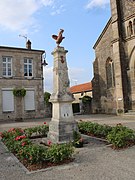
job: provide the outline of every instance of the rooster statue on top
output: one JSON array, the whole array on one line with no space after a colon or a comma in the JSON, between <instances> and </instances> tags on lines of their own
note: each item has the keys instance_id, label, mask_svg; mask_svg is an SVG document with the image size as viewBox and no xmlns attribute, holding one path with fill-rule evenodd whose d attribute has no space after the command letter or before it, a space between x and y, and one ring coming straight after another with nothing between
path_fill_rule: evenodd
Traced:
<instances>
[{"instance_id":1,"label":"rooster statue on top","mask_svg":"<svg viewBox=\"0 0 135 180\"><path fill-rule=\"evenodd\" d=\"M52 35L52 37L55 41L56 39L56 43L59 47L59 45L65 37L62 36L62 35L64 31L63 29L60 29L59 33L57 34L59 35Z\"/></svg>"}]
</instances>

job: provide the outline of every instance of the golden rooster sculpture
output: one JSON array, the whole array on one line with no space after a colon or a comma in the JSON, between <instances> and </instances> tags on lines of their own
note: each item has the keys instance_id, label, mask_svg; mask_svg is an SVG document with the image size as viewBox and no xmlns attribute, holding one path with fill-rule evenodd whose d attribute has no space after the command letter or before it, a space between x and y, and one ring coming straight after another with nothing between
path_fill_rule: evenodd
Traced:
<instances>
[{"instance_id":1,"label":"golden rooster sculpture","mask_svg":"<svg viewBox=\"0 0 135 180\"><path fill-rule=\"evenodd\" d=\"M56 43L59 47L59 45L65 37L62 36L62 35L64 31L63 29L60 29L59 33L57 34L59 35L52 35L52 37L55 41L56 39Z\"/></svg>"}]
</instances>

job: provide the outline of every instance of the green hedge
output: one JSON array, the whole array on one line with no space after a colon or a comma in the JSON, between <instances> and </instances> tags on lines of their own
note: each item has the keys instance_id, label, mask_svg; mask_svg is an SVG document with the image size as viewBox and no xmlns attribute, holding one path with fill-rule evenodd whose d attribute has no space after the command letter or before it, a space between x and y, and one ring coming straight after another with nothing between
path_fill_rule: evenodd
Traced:
<instances>
[{"instance_id":1,"label":"green hedge","mask_svg":"<svg viewBox=\"0 0 135 180\"><path fill-rule=\"evenodd\" d=\"M78 123L79 131L82 133L90 135L93 135L97 137L101 137L107 139L109 143L111 143L114 148L121 148L130 146L135 144L135 131L126 127L121 124L117 124L116 127L112 127L107 125L101 125L97 123L87 122L83 122L83 121Z\"/></svg>"},{"instance_id":2,"label":"green hedge","mask_svg":"<svg viewBox=\"0 0 135 180\"><path fill-rule=\"evenodd\" d=\"M98 137L101 137L106 138L106 137L108 134L112 129L112 127L107 125L101 125L97 123L87 122L82 122L84 121L78 123L78 127L80 132L85 134L94 135Z\"/></svg>"},{"instance_id":3,"label":"green hedge","mask_svg":"<svg viewBox=\"0 0 135 180\"><path fill-rule=\"evenodd\" d=\"M125 147L135 144L135 132L132 130L128 128L121 125L117 125L117 126L112 128L112 130L107 136L107 140L111 143L112 143L114 147L119 148Z\"/></svg>"}]
</instances>

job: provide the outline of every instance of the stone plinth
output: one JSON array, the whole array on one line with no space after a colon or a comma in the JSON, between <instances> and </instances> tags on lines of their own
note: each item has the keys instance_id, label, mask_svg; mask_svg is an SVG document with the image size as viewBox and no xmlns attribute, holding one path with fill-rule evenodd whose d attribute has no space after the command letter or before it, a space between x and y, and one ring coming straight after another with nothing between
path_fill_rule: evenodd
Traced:
<instances>
[{"instance_id":1,"label":"stone plinth","mask_svg":"<svg viewBox=\"0 0 135 180\"><path fill-rule=\"evenodd\" d=\"M66 60L66 53L69 51L67 51L62 47L56 47L52 53L52 54L54 57L53 79L53 92L50 98L50 102L52 102L53 106L52 118L50 123L49 128L48 139L53 143L61 143L68 142L73 140L73 130L77 130L77 126L75 121L74 118L72 108L72 103L74 99L72 94L70 93L69 89L69 85L68 70Z\"/></svg>"}]
</instances>

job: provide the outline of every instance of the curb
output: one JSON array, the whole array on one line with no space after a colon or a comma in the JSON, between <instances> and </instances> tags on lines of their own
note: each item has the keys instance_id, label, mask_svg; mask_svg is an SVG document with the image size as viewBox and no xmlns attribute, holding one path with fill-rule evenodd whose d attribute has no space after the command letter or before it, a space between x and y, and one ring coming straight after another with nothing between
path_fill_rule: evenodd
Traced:
<instances>
[{"instance_id":1,"label":"curb","mask_svg":"<svg viewBox=\"0 0 135 180\"><path fill-rule=\"evenodd\" d=\"M13 159L19 166L20 167L26 172L26 174L29 172L27 168L15 157L13 153L12 154L1 140L0 141L1 144L7 152L8 154L9 152L9 154Z\"/></svg>"}]
</instances>

